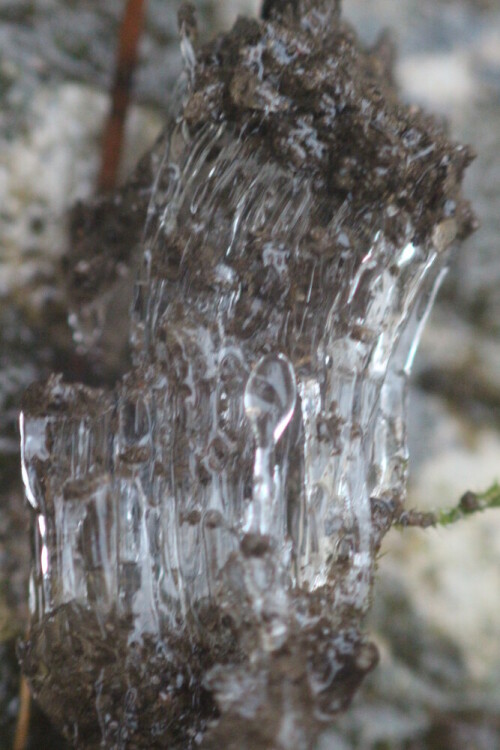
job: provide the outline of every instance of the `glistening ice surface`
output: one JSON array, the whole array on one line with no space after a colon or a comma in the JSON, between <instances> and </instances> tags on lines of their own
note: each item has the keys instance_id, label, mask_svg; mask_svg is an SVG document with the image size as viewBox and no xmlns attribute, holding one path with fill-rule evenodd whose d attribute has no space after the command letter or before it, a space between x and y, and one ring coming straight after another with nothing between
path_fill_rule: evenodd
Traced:
<instances>
[{"instance_id":1,"label":"glistening ice surface","mask_svg":"<svg viewBox=\"0 0 500 750\"><path fill-rule=\"evenodd\" d=\"M330 3L305 1L297 4L264 4L264 22L239 20L232 31L197 51L193 46L194 26L189 11L180 16L187 79L179 109L162 142L163 152L151 199L132 311L133 368L112 394L63 383L57 376L27 393L21 420L23 477L32 512L31 635L22 650L23 665L39 701L76 746L122 748L157 747L312 748L322 726L347 705L363 677L376 663L376 650L361 634L362 617L368 609L376 551L405 495L407 455L405 428L406 385L422 325L445 266L448 246L473 223L458 184L471 155L466 148L451 143L430 118L398 102L390 77L390 50L384 40L373 50L363 51Z\"/></svg>"}]
</instances>

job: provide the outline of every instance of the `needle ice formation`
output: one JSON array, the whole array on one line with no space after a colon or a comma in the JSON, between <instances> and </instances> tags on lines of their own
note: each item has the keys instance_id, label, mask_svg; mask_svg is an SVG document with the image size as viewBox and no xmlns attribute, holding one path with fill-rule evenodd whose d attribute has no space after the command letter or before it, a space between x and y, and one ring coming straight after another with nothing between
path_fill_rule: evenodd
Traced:
<instances>
[{"instance_id":1,"label":"needle ice formation","mask_svg":"<svg viewBox=\"0 0 500 750\"><path fill-rule=\"evenodd\" d=\"M347 706L363 676L376 664L376 651L362 633L362 619L368 609L376 551L406 493L406 387L421 328L446 264L451 243L472 229L472 217L459 185L471 155L428 116L399 102L384 56L377 49L364 50L329 2L266 2L264 21L239 19L233 30L196 50L191 25L185 19L183 46L189 73L179 109L162 139L131 315L132 368L112 394L66 383L56 376L27 393L22 418L23 475L32 518L31 630L22 650L23 667L42 706L77 747L175 748L310 748L325 722Z\"/></svg>"}]
</instances>

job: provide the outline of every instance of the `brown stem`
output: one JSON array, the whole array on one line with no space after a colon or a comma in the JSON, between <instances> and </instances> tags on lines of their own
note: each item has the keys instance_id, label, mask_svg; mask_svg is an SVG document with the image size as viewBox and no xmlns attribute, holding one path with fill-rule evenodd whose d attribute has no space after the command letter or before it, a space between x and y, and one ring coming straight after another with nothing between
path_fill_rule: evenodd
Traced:
<instances>
[{"instance_id":1,"label":"brown stem","mask_svg":"<svg viewBox=\"0 0 500 750\"><path fill-rule=\"evenodd\" d=\"M414 510L403 510L395 520L395 524L404 528L411 527L416 527L424 529L434 526L438 523L438 519L435 513L429 512L421 512Z\"/></svg>"},{"instance_id":2,"label":"brown stem","mask_svg":"<svg viewBox=\"0 0 500 750\"><path fill-rule=\"evenodd\" d=\"M30 720L31 712L31 696L27 680L23 675L20 681L19 706L13 750L25 750L27 744Z\"/></svg>"},{"instance_id":3,"label":"brown stem","mask_svg":"<svg viewBox=\"0 0 500 750\"><path fill-rule=\"evenodd\" d=\"M128 0L120 29L119 40L114 81L111 96L111 104L110 111L104 132L101 155L101 167L97 186L99 192L110 192L115 188L123 143L125 121L130 100L130 92L132 80L137 61L138 51L138 45L144 21L145 0Z\"/></svg>"}]
</instances>

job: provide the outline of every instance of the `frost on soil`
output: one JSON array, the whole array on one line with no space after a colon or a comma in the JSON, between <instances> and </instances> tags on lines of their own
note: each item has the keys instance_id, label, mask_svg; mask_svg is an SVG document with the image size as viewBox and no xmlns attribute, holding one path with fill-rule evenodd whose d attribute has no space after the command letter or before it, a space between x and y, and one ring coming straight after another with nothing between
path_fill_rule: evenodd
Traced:
<instances>
[{"instance_id":1,"label":"frost on soil","mask_svg":"<svg viewBox=\"0 0 500 750\"><path fill-rule=\"evenodd\" d=\"M391 51L386 42L364 51L331 2L303 2L264 4L264 21L238 20L232 31L196 50L190 12L180 18L186 79L179 107L157 149L157 163L132 306L131 340L134 366L112 393L66 384L57 376L27 392L21 421L23 478L32 513L31 630L22 650L23 666L40 704L77 747L105 747L311 748L323 727L348 704L364 676L375 666L378 654L361 630L369 604L377 549L405 499L407 382L421 329L446 264L450 244L470 231L474 222L459 189L462 173L472 157L467 149L451 142L432 119L398 101L390 76ZM104 258L92 258L72 274L83 283ZM85 303L97 315L105 299L98 297ZM79 338L85 342L88 314Z\"/></svg>"}]
</instances>

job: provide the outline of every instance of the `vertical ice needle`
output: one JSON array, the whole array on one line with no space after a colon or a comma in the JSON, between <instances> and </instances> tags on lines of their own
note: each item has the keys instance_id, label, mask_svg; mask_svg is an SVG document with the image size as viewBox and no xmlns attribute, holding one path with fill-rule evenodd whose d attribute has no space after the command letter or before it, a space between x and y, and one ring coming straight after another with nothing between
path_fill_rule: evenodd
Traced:
<instances>
[{"instance_id":1,"label":"vertical ice needle","mask_svg":"<svg viewBox=\"0 0 500 750\"><path fill-rule=\"evenodd\" d=\"M252 426L256 442L253 482L253 497L248 509L245 521L245 531L263 534L269 534L276 521L278 529L286 513L280 513L281 505L279 495L280 481L278 464L275 466L275 448L292 418L296 401L296 382L293 366L283 354L270 354L261 358L252 371L246 385L244 396L244 405L246 414Z\"/></svg>"}]
</instances>

